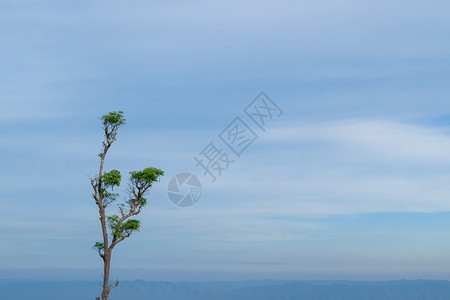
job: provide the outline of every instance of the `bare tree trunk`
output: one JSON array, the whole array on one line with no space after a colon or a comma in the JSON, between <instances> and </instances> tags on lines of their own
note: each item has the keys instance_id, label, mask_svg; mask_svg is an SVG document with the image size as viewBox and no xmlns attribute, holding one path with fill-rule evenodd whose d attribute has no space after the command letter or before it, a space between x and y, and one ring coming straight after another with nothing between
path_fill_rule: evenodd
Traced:
<instances>
[{"instance_id":1,"label":"bare tree trunk","mask_svg":"<svg viewBox=\"0 0 450 300\"><path fill-rule=\"evenodd\" d=\"M106 249L105 248L104 259L104 268L103 283L102 300L107 300L109 295L110 290L109 285L110 261L111 263L111 252Z\"/></svg>"}]
</instances>

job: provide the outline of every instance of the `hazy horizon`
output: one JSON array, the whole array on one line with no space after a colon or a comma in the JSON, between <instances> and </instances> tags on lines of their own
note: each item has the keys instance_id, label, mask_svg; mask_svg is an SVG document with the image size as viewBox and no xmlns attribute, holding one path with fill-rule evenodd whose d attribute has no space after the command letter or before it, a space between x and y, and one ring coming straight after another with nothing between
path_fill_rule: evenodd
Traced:
<instances>
[{"instance_id":1,"label":"hazy horizon","mask_svg":"<svg viewBox=\"0 0 450 300\"><path fill-rule=\"evenodd\" d=\"M111 271L112 278L118 278L122 281L132 281L136 280L155 281L167 281L171 282L182 281L206 282L211 281L236 281L259 280L294 281L384 281L411 280L450 280L446 273L432 273L426 274L404 273L398 273L389 275L383 274L346 273L341 271L333 273L307 272L297 272L293 273L281 272L276 272L258 273L245 271L239 272L231 272L188 270L164 270L130 269L116 268ZM98 281L101 277L101 269L96 268L84 269L37 269L18 268L14 269L0 269L0 280L64 281L80 280L83 281Z\"/></svg>"}]
</instances>

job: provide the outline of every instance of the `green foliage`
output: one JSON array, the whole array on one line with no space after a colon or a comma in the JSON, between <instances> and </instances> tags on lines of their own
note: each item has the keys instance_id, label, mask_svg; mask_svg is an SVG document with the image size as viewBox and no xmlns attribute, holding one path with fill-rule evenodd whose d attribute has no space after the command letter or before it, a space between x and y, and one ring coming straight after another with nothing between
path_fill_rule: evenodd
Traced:
<instances>
[{"instance_id":1,"label":"green foliage","mask_svg":"<svg viewBox=\"0 0 450 300\"><path fill-rule=\"evenodd\" d=\"M111 193L104 189L101 189L101 192L104 198L109 202L115 201L119 196L119 194L117 193Z\"/></svg>"},{"instance_id":2,"label":"green foliage","mask_svg":"<svg viewBox=\"0 0 450 300\"><path fill-rule=\"evenodd\" d=\"M109 172L104 173L102 177L102 180L105 186L105 188L111 187L112 188L115 186L120 186L121 180L121 175L120 171L114 169Z\"/></svg>"},{"instance_id":3,"label":"green foliage","mask_svg":"<svg viewBox=\"0 0 450 300\"><path fill-rule=\"evenodd\" d=\"M136 171L130 172L131 178L130 176L130 180L136 188L140 189L144 188L148 188L152 186L153 182L158 181L159 176L163 176L165 172L157 168L149 167L141 171Z\"/></svg>"},{"instance_id":4,"label":"green foliage","mask_svg":"<svg viewBox=\"0 0 450 300\"><path fill-rule=\"evenodd\" d=\"M113 111L101 117L101 119L105 128L105 134L106 142L108 145L108 147L116 140L116 137L118 128L125 124L125 120L123 116L123 112L121 111ZM100 153L99 156L102 157L107 154L105 153ZM106 144L103 145L106 147Z\"/></svg>"},{"instance_id":5,"label":"green foliage","mask_svg":"<svg viewBox=\"0 0 450 300\"><path fill-rule=\"evenodd\" d=\"M143 197L141 197L140 208L144 207L147 203L147 199Z\"/></svg>"},{"instance_id":6,"label":"green foliage","mask_svg":"<svg viewBox=\"0 0 450 300\"><path fill-rule=\"evenodd\" d=\"M96 242L92 248L93 249L97 251L98 251L99 255L102 255L104 252L104 243L100 242Z\"/></svg>"},{"instance_id":7,"label":"green foliage","mask_svg":"<svg viewBox=\"0 0 450 300\"><path fill-rule=\"evenodd\" d=\"M108 206L110 204L115 201L119 196L119 194L117 193L111 193L107 191L107 190L103 188L104 189L99 189L99 193L102 195L103 199L102 203L104 207Z\"/></svg>"},{"instance_id":8,"label":"green foliage","mask_svg":"<svg viewBox=\"0 0 450 300\"><path fill-rule=\"evenodd\" d=\"M123 225L122 223L122 229L125 231L133 231L137 230L138 231L140 227L140 221L135 219L129 219L131 220L127 220Z\"/></svg>"},{"instance_id":9,"label":"green foliage","mask_svg":"<svg viewBox=\"0 0 450 300\"><path fill-rule=\"evenodd\" d=\"M144 207L147 203L147 199L144 197L139 198L141 199L138 207L140 208ZM136 201L136 199L132 198L125 202L131 207Z\"/></svg>"},{"instance_id":10,"label":"green foliage","mask_svg":"<svg viewBox=\"0 0 450 300\"><path fill-rule=\"evenodd\" d=\"M107 114L102 116L101 119L103 121L103 125L106 126L115 127L119 127L125 124L126 123L126 119L123 116L123 111L112 111L114 112L110 112Z\"/></svg>"},{"instance_id":11,"label":"green foliage","mask_svg":"<svg viewBox=\"0 0 450 300\"><path fill-rule=\"evenodd\" d=\"M96 242L93 247L93 248L97 249L104 250L104 243L100 242Z\"/></svg>"},{"instance_id":12,"label":"green foliage","mask_svg":"<svg viewBox=\"0 0 450 300\"><path fill-rule=\"evenodd\" d=\"M107 216L107 220L109 228L113 231L115 231L116 228L120 218L116 215L111 215L113 216Z\"/></svg>"},{"instance_id":13,"label":"green foliage","mask_svg":"<svg viewBox=\"0 0 450 300\"><path fill-rule=\"evenodd\" d=\"M132 219L128 220L123 223L119 223L120 219L118 215L107 216L108 227L111 229L112 236L118 238L125 237L123 236L128 236L134 231L138 231L140 227L140 221L138 220Z\"/></svg>"}]
</instances>

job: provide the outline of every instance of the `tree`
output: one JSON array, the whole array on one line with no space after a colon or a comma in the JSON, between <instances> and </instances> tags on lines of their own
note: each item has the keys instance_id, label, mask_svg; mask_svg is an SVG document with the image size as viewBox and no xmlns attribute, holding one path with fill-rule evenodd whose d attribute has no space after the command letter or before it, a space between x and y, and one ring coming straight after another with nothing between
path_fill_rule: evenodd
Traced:
<instances>
[{"instance_id":1,"label":"tree","mask_svg":"<svg viewBox=\"0 0 450 300\"><path fill-rule=\"evenodd\" d=\"M130 176L128 186L128 199L124 203L118 204L118 215L106 215L107 207L118 199L119 194L113 192L114 187L120 186L121 180L121 175L119 171L114 169L108 172L104 172L104 166L105 158L110 147L116 140L118 129L126 123L122 111L113 111L101 117L104 130L104 140L102 144L102 150L98 155L100 158L100 165L98 175L91 179L91 184L94 191L92 195L99 210L99 219L101 224L102 234L102 241L96 242L93 247L102 259L104 264L103 281L103 288L101 296L101 300L107 300L111 290L119 285L119 278L115 283L110 285L109 280L110 267L112 252L116 245L132 235L135 231L139 231L140 227L140 221L132 218L140 213L142 208L147 204L147 199L144 197L152 186L154 182L158 181L159 177L164 175L163 171L157 168L149 167L139 171L130 172Z\"/></svg>"}]
</instances>

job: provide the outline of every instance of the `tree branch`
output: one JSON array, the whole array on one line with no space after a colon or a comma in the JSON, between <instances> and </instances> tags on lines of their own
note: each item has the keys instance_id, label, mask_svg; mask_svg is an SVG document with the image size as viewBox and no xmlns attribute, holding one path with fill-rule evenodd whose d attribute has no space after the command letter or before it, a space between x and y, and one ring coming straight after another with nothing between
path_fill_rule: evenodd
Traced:
<instances>
[{"instance_id":1,"label":"tree branch","mask_svg":"<svg viewBox=\"0 0 450 300\"><path fill-rule=\"evenodd\" d=\"M115 284L110 286L108 292L108 294L111 292L112 288L117 287L119 284L119 280L118 277Z\"/></svg>"}]
</instances>

